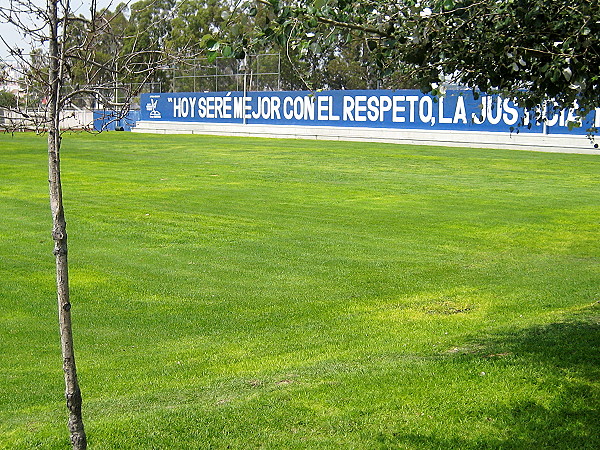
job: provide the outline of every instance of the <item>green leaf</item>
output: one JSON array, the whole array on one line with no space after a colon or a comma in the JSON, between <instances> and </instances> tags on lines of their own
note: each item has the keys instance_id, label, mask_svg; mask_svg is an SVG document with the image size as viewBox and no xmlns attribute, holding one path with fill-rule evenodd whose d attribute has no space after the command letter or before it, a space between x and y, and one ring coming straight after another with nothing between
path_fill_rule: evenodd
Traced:
<instances>
[{"instance_id":1,"label":"green leaf","mask_svg":"<svg viewBox=\"0 0 600 450\"><path fill-rule=\"evenodd\" d=\"M212 40L214 40L213 36L210 34L205 34L201 39L201 43L205 45L206 45L207 41Z\"/></svg>"},{"instance_id":2,"label":"green leaf","mask_svg":"<svg viewBox=\"0 0 600 450\"><path fill-rule=\"evenodd\" d=\"M220 47L220 43L213 39L206 41L207 50L208 48L209 52L214 52L218 51Z\"/></svg>"},{"instance_id":3,"label":"green leaf","mask_svg":"<svg viewBox=\"0 0 600 450\"><path fill-rule=\"evenodd\" d=\"M233 51L232 47L227 45L222 48L222 54L224 57L228 57L232 56L233 52Z\"/></svg>"},{"instance_id":4,"label":"green leaf","mask_svg":"<svg viewBox=\"0 0 600 450\"><path fill-rule=\"evenodd\" d=\"M216 51L209 51L207 55L207 58L208 62L212 63L216 60L217 56L218 56Z\"/></svg>"},{"instance_id":5,"label":"green leaf","mask_svg":"<svg viewBox=\"0 0 600 450\"><path fill-rule=\"evenodd\" d=\"M450 10L454 9L455 5L455 4L454 0L444 0L443 5L443 9L448 10Z\"/></svg>"}]
</instances>

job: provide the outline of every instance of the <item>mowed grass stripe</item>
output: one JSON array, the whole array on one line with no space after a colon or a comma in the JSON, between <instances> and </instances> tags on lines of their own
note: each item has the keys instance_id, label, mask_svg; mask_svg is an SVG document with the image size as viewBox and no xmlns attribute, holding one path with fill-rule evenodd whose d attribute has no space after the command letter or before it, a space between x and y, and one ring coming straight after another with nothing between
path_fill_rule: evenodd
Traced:
<instances>
[{"instance_id":1,"label":"mowed grass stripe","mask_svg":"<svg viewBox=\"0 0 600 450\"><path fill-rule=\"evenodd\" d=\"M380 144L192 136L147 136L125 133L66 135L63 144L63 180L69 236L75 338L90 445L96 448L554 448L598 448L600 251L600 160L595 156L488 150L414 147ZM56 321L44 137L1 135L0 246L0 343L2 350L0 393L0 448L65 448L67 438Z\"/></svg>"}]
</instances>

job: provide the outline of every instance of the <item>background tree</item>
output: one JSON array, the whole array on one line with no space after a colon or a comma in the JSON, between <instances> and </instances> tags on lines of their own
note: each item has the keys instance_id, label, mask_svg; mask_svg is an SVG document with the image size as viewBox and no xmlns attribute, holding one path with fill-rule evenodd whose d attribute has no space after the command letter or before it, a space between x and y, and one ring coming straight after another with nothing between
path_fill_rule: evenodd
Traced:
<instances>
[{"instance_id":1,"label":"background tree","mask_svg":"<svg viewBox=\"0 0 600 450\"><path fill-rule=\"evenodd\" d=\"M18 108L19 104L19 100L18 96L8 90L4 90L13 82L11 75L12 70L9 65L4 63L0 62L0 85L4 86L4 88L0 90L0 108L13 109Z\"/></svg>"},{"instance_id":2,"label":"background tree","mask_svg":"<svg viewBox=\"0 0 600 450\"><path fill-rule=\"evenodd\" d=\"M70 62L66 69L70 89L76 89L80 86L91 86L103 92L105 96L113 98L114 103L119 101L119 94L114 91L120 83L124 83L122 72L119 65L124 63L121 56L128 22L126 15L128 8L126 4L122 3L117 6L113 12L108 8L97 11L89 21L82 16L73 20L67 40L67 46L70 50ZM78 106L94 107L89 102L90 96L85 96L83 100L72 97L71 102Z\"/></svg>"},{"instance_id":3,"label":"background tree","mask_svg":"<svg viewBox=\"0 0 600 450\"><path fill-rule=\"evenodd\" d=\"M322 24L314 13L317 11L313 3L292 0L272 1L263 1L242 3L231 9L229 20L220 33L215 33L215 39L224 44L216 49L216 53L223 55L252 53L277 52L281 54L281 88L286 89L369 89L386 87L395 88L414 87L414 83L404 64L400 61L391 71L389 66L385 70L372 63L372 39L360 32L351 28L342 31Z\"/></svg>"},{"instance_id":4,"label":"background tree","mask_svg":"<svg viewBox=\"0 0 600 450\"><path fill-rule=\"evenodd\" d=\"M372 51L369 46L372 41L357 33L353 32L344 37L336 34L334 41L330 38L328 43L323 46L316 40L300 47L298 56L293 52L289 52L285 55L283 67L289 68L284 73L284 83L289 83L290 89L306 89L307 85L310 89L402 89L415 87L415 81L412 77L412 73L402 64L385 71L381 69L372 63ZM295 83L288 82L295 79ZM312 32L307 33L312 37Z\"/></svg>"},{"instance_id":5,"label":"background tree","mask_svg":"<svg viewBox=\"0 0 600 450\"><path fill-rule=\"evenodd\" d=\"M167 47L177 54L185 49L187 58L175 67L172 67L173 75L172 88L181 91L190 91L214 89L214 82L202 77L211 71L207 66L206 56L202 56L203 50L203 40L205 36L214 33L221 32L221 26L229 9L224 2L213 0L180 0L175 6L168 36L166 42Z\"/></svg>"},{"instance_id":6,"label":"background tree","mask_svg":"<svg viewBox=\"0 0 600 450\"><path fill-rule=\"evenodd\" d=\"M180 0L175 9L170 27L170 33L167 39L169 48L178 51L186 50L190 52L190 56L195 56L203 50L200 46L205 35L221 31L221 26L227 16L229 9L224 2L215 0Z\"/></svg>"},{"instance_id":7,"label":"background tree","mask_svg":"<svg viewBox=\"0 0 600 450\"><path fill-rule=\"evenodd\" d=\"M10 92L6 91L0 91L0 108L5 108L10 109L17 108L18 106L18 100L16 95Z\"/></svg>"},{"instance_id":8,"label":"background tree","mask_svg":"<svg viewBox=\"0 0 600 450\"><path fill-rule=\"evenodd\" d=\"M124 60L123 64L134 69L127 78L130 82L139 83L144 82L159 83L162 91L168 91L170 83L168 72L169 62L165 57L165 52L170 50L167 45L172 29L173 10L175 6L175 0L143 0L130 5L130 18L126 29L120 56Z\"/></svg>"}]
</instances>

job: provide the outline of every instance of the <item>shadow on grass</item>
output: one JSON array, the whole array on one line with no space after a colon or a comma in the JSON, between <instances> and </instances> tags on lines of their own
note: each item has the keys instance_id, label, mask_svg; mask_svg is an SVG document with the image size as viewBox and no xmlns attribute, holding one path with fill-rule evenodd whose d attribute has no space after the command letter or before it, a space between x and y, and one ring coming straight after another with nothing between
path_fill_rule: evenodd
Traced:
<instances>
[{"instance_id":1,"label":"shadow on grass","mask_svg":"<svg viewBox=\"0 0 600 450\"><path fill-rule=\"evenodd\" d=\"M511 354L514 358L509 364L527 365L534 367L538 382L544 383L543 389L553 392L550 401L543 404L533 401L523 401L510 407L499 406L493 411L481 411L482 416L489 415L499 418L495 426L498 431L497 436L489 435L477 441L452 437L442 437L438 434L433 435L397 433L393 436L381 436L383 448L479 449L600 449L600 308L597 304L577 316L563 322L521 330L489 338L472 358L488 357L492 355Z\"/></svg>"}]
</instances>

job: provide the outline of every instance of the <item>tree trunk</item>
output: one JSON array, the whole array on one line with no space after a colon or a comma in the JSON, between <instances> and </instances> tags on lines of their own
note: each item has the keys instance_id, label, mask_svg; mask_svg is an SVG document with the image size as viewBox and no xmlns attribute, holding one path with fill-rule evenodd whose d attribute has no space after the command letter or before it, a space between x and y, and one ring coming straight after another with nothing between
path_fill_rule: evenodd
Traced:
<instances>
[{"instance_id":1,"label":"tree trunk","mask_svg":"<svg viewBox=\"0 0 600 450\"><path fill-rule=\"evenodd\" d=\"M48 131L49 181L50 201L53 223L54 254L56 258L58 310L61 344L65 382L65 394L69 417L68 425L73 449L85 449L87 445L81 411L82 401L81 392L78 384L73 344L69 291L66 223L64 214L60 170L60 147L61 143L60 128L61 91L62 75L62 58L58 37L59 24L57 6L58 0L48 0L48 7L50 27L49 52L49 64Z\"/></svg>"},{"instance_id":2,"label":"tree trunk","mask_svg":"<svg viewBox=\"0 0 600 450\"><path fill-rule=\"evenodd\" d=\"M77 377L73 343L71 316L70 311L71 307L69 293L66 226L62 201L62 194L60 178L60 162L59 157L60 137L56 131L50 130L48 137L49 163L50 199L53 221L54 254L56 258L57 291L58 303L58 312L64 375L65 379L65 392L67 407L69 411L69 420L68 425L71 435L71 441L74 449L86 449L86 437L83 425L81 409L82 399Z\"/></svg>"}]
</instances>

